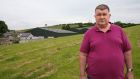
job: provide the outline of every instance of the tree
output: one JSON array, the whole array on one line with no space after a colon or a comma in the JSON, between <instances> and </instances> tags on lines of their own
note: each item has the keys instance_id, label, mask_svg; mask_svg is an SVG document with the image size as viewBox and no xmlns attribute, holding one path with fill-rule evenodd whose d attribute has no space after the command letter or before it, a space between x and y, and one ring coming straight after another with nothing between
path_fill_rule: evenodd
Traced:
<instances>
[{"instance_id":1,"label":"tree","mask_svg":"<svg viewBox=\"0 0 140 79\"><path fill-rule=\"evenodd\" d=\"M3 34L4 33L8 31L8 28L4 21L0 21L0 38Z\"/></svg>"},{"instance_id":2,"label":"tree","mask_svg":"<svg viewBox=\"0 0 140 79\"><path fill-rule=\"evenodd\" d=\"M62 29L67 30L71 29L70 28L70 25L68 24L63 24L62 27Z\"/></svg>"},{"instance_id":3,"label":"tree","mask_svg":"<svg viewBox=\"0 0 140 79\"><path fill-rule=\"evenodd\" d=\"M118 21L116 22L113 23L120 26L120 27L124 27L124 24L120 21Z\"/></svg>"},{"instance_id":4,"label":"tree","mask_svg":"<svg viewBox=\"0 0 140 79\"><path fill-rule=\"evenodd\" d=\"M65 26L67 25L63 24L61 25L63 30L64 28L65 30Z\"/></svg>"},{"instance_id":5,"label":"tree","mask_svg":"<svg viewBox=\"0 0 140 79\"><path fill-rule=\"evenodd\" d=\"M70 29L70 25L68 23L66 26L66 30L69 30Z\"/></svg>"},{"instance_id":6,"label":"tree","mask_svg":"<svg viewBox=\"0 0 140 79\"><path fill-rule=\"evenodd\" d=\"M78 23L79 28L82 28L83 26L83 24L82 23Z\"/></svg>"}]
</instances>

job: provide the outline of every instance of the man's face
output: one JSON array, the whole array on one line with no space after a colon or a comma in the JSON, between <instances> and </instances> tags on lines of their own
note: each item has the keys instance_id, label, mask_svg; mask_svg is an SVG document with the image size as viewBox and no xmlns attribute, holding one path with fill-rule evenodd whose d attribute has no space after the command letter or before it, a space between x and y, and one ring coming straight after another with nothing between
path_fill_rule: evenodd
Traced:
<instances>
[{"instance_id":1,"label":"man's face","mask_svg":"<svg viewBox=\"0 0 140 79\"><path fill-rule=\"evenodd\" d=\"M96 23L99 25L104 26L108 24L110 17L111 16L108 10L106 9L102 10L98 9L96 9L95 14Z\"/></svg>"}]
</instances>

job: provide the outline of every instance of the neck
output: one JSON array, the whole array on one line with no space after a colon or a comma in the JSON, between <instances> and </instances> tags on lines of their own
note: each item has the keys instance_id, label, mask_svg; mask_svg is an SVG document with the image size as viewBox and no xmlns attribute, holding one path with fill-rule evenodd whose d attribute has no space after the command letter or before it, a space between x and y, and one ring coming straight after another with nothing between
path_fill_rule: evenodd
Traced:
<instances>
[{"instance_id":1,"label":"neck","mask_svg":"<svg viewBox=\"0 0 140 79\"><path fill-rule=\"evenodd\" d=\"M100 26L98 25L99 30L104 31L102 32L106 32L110 27L110 23L109 22L106 26L104 25L105 26Z\"/></svg>"},{"instance_id":2,"label":"neck","mask_svg":"<svg viewBox=\"0 0 140 79\"><path fill-rule=\"evenodd\" d=\"M105 25L98 25L98 28L101 29L106 29L110 27L110 23L109 23Z\"/></svg>"}]
</instances>

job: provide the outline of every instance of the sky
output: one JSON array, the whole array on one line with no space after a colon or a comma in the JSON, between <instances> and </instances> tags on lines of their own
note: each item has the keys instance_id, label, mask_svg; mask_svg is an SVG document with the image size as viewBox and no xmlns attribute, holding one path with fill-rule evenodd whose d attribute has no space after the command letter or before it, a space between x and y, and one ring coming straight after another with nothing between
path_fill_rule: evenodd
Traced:
<instances>
[{"instance_id":1,"label":"sky","mask_svg":"<svg viewBox=\"0 0 140 79\"><path fill-rule=\"evenodd\" d=\"M88 22L95 22L95 20L94 15L96 6L100 4L106 4L110 7L111 13L111 17L110 21L113 22L118 21L134 23L140 23L140 0L0 0L0 20L5 21L5 22L8 26L9 29L14 30L19 30L32 28L39 27L44 27L46 23L48 26L60 24L69 23Z\"/></svg>"}]
</instances>

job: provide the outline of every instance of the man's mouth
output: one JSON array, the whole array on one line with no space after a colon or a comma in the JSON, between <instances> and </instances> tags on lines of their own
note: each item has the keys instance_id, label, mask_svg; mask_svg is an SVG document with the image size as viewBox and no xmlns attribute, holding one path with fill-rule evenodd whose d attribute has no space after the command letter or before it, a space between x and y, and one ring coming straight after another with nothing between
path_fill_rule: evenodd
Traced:
<instances>
[{"instance_id":1,"label":"man's mouth","mask_svg":"<svg viewBox=\"0 0 140 79\"><path fill-rule=\"evenodd\" d=\"M104 23L106 21L99 21L100 23Z\"/></svg>"},{"instance_id":2,"label":"man's mouth","mask_svg":"<svg viewBox=\"0 0 140 79\"><path fill-rule=\"evenodd\" d=\"M103 19L101 20L98 21L100 22L105 22L105 20Z\"/></svg>"}]
</instances>

